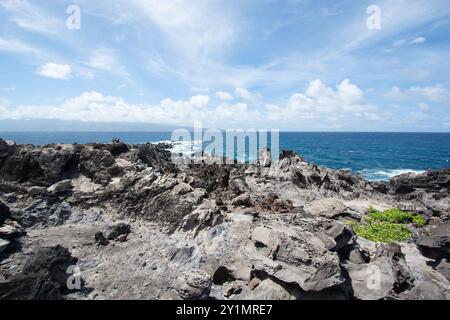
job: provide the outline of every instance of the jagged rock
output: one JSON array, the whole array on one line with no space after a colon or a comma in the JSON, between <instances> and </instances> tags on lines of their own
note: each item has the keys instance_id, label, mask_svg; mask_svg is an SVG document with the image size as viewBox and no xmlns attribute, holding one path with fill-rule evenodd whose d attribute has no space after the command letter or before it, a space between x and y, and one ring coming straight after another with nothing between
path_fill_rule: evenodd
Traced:
<instances>
[{"instance_id":1,"label":"jagged rock","mask_svg":"<svg viewBox=\"0 0 450 320\"><path fill-rule=\"evenodd\" d=\"M208 297L211 288L212 282L211 278L205 271L201 270L190 270L181 274L175 281L173 285L174 288L181 298L185 300L198 299L204 299Z\"/></svg>"},{"instance_id":2,"label":"jagged rock","mask_svg":"<svg viewBox=\"0 0 450 320\"><path fill-rule=\"evenodd\" d=\"M138 158L143 161L146 165L150 166L159 171L167 170L170 171L174 171L175 167L171 160L171 152L166 149L168 145L160 144L157 145L148 143L139 146L138 151Z\"/></svg>"},{"instance_id":3,"label":"jagged rock","mask_svg":"<svg viewBox=\"0 0 450 320\"><path fill-rule=\"evenodd\" d=\"M105 246L109 244L109 242L106 238L102 232L97 232L94 237L96 242L100 245Z\"/></svg>"},{"instance_id":4,"label":"jagged rock","mask_svg":"<svg viewBox=\"0 0 450 320\"><path fill-rule=\"evenodd\" d=\"M337 199L331 198L322 199L313 201L306 205L305 210L313 215L318 216L323 216L329 218L333 218L341 214L345 213L346 207L344 203Z\"/></svg>"},{"instance_id":5,"label":"jagged rock","mask_svg":"<svg viewBox=\"0 0 450 320\"><path fill-rule=\"evenodd\" d=\"M189 184L185 183L179 183L172 189L172 193L173 193L176 195L184 195L192 191L193 191L193 189Z\"/></svg>"},{"instance_id":6,"label":"jagged rock","mask_svg":"<svg viewBox=\"0 0 450 320\"><path fill-rule=\"evenodd\" d=\"M344 280L341 276L341 271L339 263L339 259L337 255L327 250L323 241L316 235L298 226L293 226L289 227L276 225L278 226L265 227L257 226L252 234L252 238L256 243L255 251L248 252L248 258L253 265L255 270L262 271L275 278L287 283L297 283L304 291L318 291L341 284Z\"/></svg>"},{"instance_id":7,"label":"jagged rock","mask_svg":"<svg viewBox=\"0 0 450 320\"><path fill-rule=\"evenodd\" d=\"M79 169L80 173L89 178L94 182L100 184L105 185L109 183L111 179L111 173L107 170L113 170L113 174L115 170L110 168L116 163L114 157L109 151L100 149L96 149L93 147L84 147L80 153L80 158Z\"/></svg>"},{"instance_id":8,"label":"jagged rock","mask_svg":"<svg viewBox=\"0 0 450 320\"><path fill-rule=\"evenodd\" d=\"M32 196L36 196L44 194L47 190L46 188L42 187L41 187L36 186L32 187L27 190L29 195Z\"/></svg>"},{"instance_id":9,"label":"jagged rock","mask_svg":"<svg viewBox=\"0 0 450 320\"><path fill-rule=\"evenodd\" d=\"M272 279L268 278L259 283L253 291L252 299L257 300L293 300L299 297L300 293L297 289L288 290L275 282Z\"/></svg>"},{"instance_id":10,"label":"jagged rock","mask_svg":"<svg viewBox=\"0 0 450 320\"><path fill-rule=\"evenodd\" d=\"M238 196L232 200L231 204L235 206L240 206L247 207L251 206L251 199L249 194L243 194Z\"/></svg>"},{"instance_id":11,"label":"jagged rock","mask_svg":"<svg viewBox=\"0 0 450 320\"><path fill-rule=\"evenodd\" d=\"M262 167L270 167L272 162L272 155L270 149L267 148L267 147L261 149L259 158L259 162Z\"/></svg>"},{"instance_id":12,"label":"jagged rock","mask_svg":"<svg viewBox=\"0 0 450 320\"><path fill-rule=\"evenodd\" d=\"M349 254L349 261L354 264L363 264L368 262L366 258L361 252L358 248L355 248L351 250Z\"/></svg>"},{"instance_id":13,"label":"jagged rock","mask_svg":"<svg viewBox=\"0 0 450 320\"><path fill-rule=\"evenodd\" d=\"M431 230L429 235L421 237L417 242L417 244L424 255L431 258L439 260L443 258L450 259L450 220L442 224Z\"/></svg>"},{"instance_id":14,"label":"jagged rock","mask_svg":"<svg viewBox=\"0 0 450 320\"><path fill-rule=\"evenodd\" d=\"M403 299L426 300L450 300L450 283L445 276L435 270L428 264L429 260L420 254L420 252L414 244L409 243L401 244L401 251L404 257L405 262L414 278L413 287L409 290L403 292L398 296Z\"/></svg>"},{"instance_id":15,"label":"jagged rock","mask_svg":"<svg viewBox=\"0 0 450 320\"><path fill-rule=\"evenodd\" d=\"M4 239L0 239L0 254L7 249L7 247L10 245L10 241Z\"/></svg>"},{"instance_id":16,"label":"jagged rock","mask_svg":"<svg viewBox=\"0 0 450 320\"><path fill-rule=\"evenodd\" d=\"M108 230L106 237L109 240L118 240L118 238L122 235L128 235L131 231L131 227L129 224L123 223L119 223L115 225L111 227L110 226L110 230Z\"/></svg>"},{"instance_id":17,"label":"jagged rock","mask_svg":"<svg viewBox=\"0 0 450 320\"><path fill-rule=\"evenodd\" d=\"M214 201L210 200L205 200L202 204L195 209L192 213L184 217L181 225L181 229L186 232L191 231L195 237L200 230L208 227L212 227L222 222L223 218L219 208Z\"/></svg>"},{"instance_id":18,"label":"jagged rock","mask_svg":"<svg viewBox=\"0 0 450 320\"><path fill-rule=\"evenodd\" d=\"M70 180L65 180L58 182L47 189L48 192L54 194L58 194L66 192L72 188L72 181Z\"/></svg>"},{"instance_id":19,"label":"jagged rock","mask_svg":"<svg viewBox=\"0 0 450 320\"><path fill-rule=\"evenodd\" d=\"M449 282L450 280L450 263L445 259L444 259L435 267L436 271L437 271L443 275Z\"/></svg>"},{"instance_id":20,"label":"jagged rock","mask_svg":"<svg viewBox=\"0 0 450 320\"><path fill-rule=\"evenodd\" d=\"M63 224L69 219L72 214L72 210L71 206L67 203L53 203L48 200L37 200L32 204L28 207L18 213L15 218L22 226L26 228L31 227L38 225L43 226L58 226Z\"/></svg>"},{"instance_id":21,"label":"jagged rock","mask_svg":"<svg viewBox=\"0 0 450 320\"><path fill-rule=\"evenodd\" d=\"M6 221L4 220L10 219L11 216L9 207L2 202L0 200L0 225Z\"/></svg>"},{"instance_id":22,"label":"jagged rock","mask_svg":"<svg viewBox=\"0 0 450 320\"><path fill-rule=\"evenodd\" d=\"M388 257L380 257L366 264L359 264L349 263L345 265L345 269L347 270L353 292L355 298L366 300L377 300L386 298L393 290L395 281L395 275L393 269L393 263Z\"/></svg>"},{"instance_id":23,"label":"jagged rock","mask_svg":"<svg viewBox=\"0 0 450 320\"><path fill-rule=\"evenodd\" d=\"M0 227L0 238L7 239L13 239L20 236L24 234L24 230L23 229L18 223L14 221L11 221L6 224Z\"/></svg>"},{"instance_id":24,"label":"jagged rock","mask_svg":"<svg viewBox=\"0 0 450 320\"><path fill-rule=\"evenodd\" d=\"M70 253L67 249L60 246L39 248L32 253L32 257L28 259L21 273L16 274L9 278L6 283L0 284L0 299L15 300L52 300L63 299L64 295L72 291L67 288L67 281L70 275L67 271L70 266L74 266L77 262L77 258L72 257Z\"/></svg>"}]
</instances>

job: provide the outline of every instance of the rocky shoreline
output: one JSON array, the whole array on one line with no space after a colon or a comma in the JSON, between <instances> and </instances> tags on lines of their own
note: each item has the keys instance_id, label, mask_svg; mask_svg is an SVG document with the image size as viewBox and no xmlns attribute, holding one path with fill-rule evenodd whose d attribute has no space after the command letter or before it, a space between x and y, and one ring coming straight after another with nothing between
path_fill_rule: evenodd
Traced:
<instances>
[{"instance_id":1,"label":"rocky shoreline","mask_svg":"<svg viewBox=\"0 0 450 320\"><path fill-rule=\"evenodd\" d=\"M372 183L345 171L334 170L307 163L301 156L289 151L282 151L279 161L271 162L267 150L259 163L224 165L210 163L177 165L171 162L170 144L128 145L119 141L108 144L60 145L35 146L14 144L0 140L0 299L450 299L450 168L417 175L407 174L395 177L388 183ZM380 211L397 207L421 217L425 223L419 227L410 223L411 238L397 243L374 242L357 235L353 226L368 217L369 207Z\"/></svg>"}]
</instances>

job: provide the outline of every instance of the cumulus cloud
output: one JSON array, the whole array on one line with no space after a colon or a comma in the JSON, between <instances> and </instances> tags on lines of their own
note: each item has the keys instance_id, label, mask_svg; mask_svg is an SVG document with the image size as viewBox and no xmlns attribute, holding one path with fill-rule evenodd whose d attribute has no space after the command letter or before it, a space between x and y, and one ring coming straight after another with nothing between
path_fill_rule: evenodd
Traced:
<instances>
[{"instance_id":1,"label":"cumulus cloud","mask_svg":"<svg viewBox=\"0 0 450 320\"><path fill-rule=\"evenodd\" d=\"M268 112L268 119L275 121L289 121L293 122L301 120L307 120L316 119L331 122L337 122L344 117L349 118L353 117L362 118L366 118L370 120L379 120L376 107L364 101L364 93L360 88L346 79L339 84L334 88L327 86L320 80L311 81L306 89L303 93L295 93L291 95L286 105L282 106L271 104L265 105Z\"/></svg>"},{"instance_id":2,"label":"cumulus cloud","mask_svg":"<svg viewBox=\"0 0 450 320\"><path fill-rule=\"evenodd\" d=\"M68 78L72 71L71 66L66 64L59 64L51 62L50 62L43 65L36 70L37 74L41 75L42 76L57 79L68 79Z\"/></svg>"},{"instance_id":3,"label":"cumulus cloud","mask_svg":"<svg viewBox=\"0 0 450 320\"><path fill-rule=\"evenodd\" d=\"M210 96L202 95L196 95L187 100L173 100L168 98L155 105L132 104L119 97L104 95L95 91L90 91L66 100L59 105L19 106L15 108L5 103L1 104L0 119L45 119L105 122L155 123L191 126L195 120L203 121L206 125L220 127L233 126L233 124L241 124L258 118L258 112L250 110L245 103L229 104L223 103L216 107L208 107Z\"/></svg>"},{"instance_id":4,"label":"cumulus cloud","mask_svg":"<svg viewBox=\"0 0 450 320\"><path fill-rule=\"evenodd\" d=\"M285 104L268 104L264 106L256 105L254 100L242 98L233 103L219 100L212 104L208 95L197 95L185 100L175 100L167 98L154 105L129 103L120 97L104 95L95 91L85 92L78 96L68 99L59 105L18 106L14 108L8 105L3 106L0 119L55 119L106 122L122 122L155 123L191 126L194 121L203 121L205 126L223 128L245 128L249 126L272 127L284 127L301 129L297 125L304 127L313 125L337 128L344 121L350 121L357 119L375 121L383 118L379 114L377 108L365 101L363 91L356 85L346 79L333 88L325 84L320 80L311 81L303 92L294 93L289 96Z\"/></svg>"},{"instance_id":5,"label":"cumulus cloud","mask_svg":"<svg viewBox=\"0 0 450 320\"><path fill-rule=\"evenodd\" d=\"M254 95L246 89L240 87L235 89L235 95L241 98L248 100L250 100L254 99Z\"/></svg>"},{"instance_id":6,"label":"cumulus cloud","mask_svg":"<svg viewBox=\"0 0 450 320\"><path fill-rule=\"evenodd\" d=\"M233 97L229 92L225 91L218 91L217 93L216 91L216 96L221 100L228 101L233 100Z\"/></svg>"},{"instance_id":7,"label":"cumulus cloud","mask_svg":"<svg viewBox=\"0 0 450 320\"><path fill-rule=\"evenodd\" d=\"M389 91L385 93L385 97L395 100L406 100L415 98L416 99L422 99L433 102L449 104L450 102L450 90L438 85L433 86L414 86L407 89L403 90L397 86L392 87Z\"/></svg>"}]
</instances>

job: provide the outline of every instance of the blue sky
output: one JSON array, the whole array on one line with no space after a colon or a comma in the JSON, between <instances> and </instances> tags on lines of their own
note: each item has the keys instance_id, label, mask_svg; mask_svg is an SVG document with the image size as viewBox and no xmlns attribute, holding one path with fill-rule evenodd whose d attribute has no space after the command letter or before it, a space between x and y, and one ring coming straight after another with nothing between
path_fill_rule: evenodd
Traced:
<instances>
[{"instance_id":1,"label":"blue sky","mask_svg":"<svg viewBox=\"0 0 450 320\"><path fill-rule=\"evenodd\" d=\"M450 0L417 1L389 0L354 1L270 0L195 0L191 1L165 0L42 1L0 0L0 120L55 119L87 121L158 123L192 126L194 120L203 121L204 126L226 128L261 128L306 131L450 131ZM81 29L71 30L66 27L69 5L78 5L81 11ZM379 6L381 15L381 30L370 30L365 23L370 16L366 11L369 5Z\"/></svg>"}]
</instances>

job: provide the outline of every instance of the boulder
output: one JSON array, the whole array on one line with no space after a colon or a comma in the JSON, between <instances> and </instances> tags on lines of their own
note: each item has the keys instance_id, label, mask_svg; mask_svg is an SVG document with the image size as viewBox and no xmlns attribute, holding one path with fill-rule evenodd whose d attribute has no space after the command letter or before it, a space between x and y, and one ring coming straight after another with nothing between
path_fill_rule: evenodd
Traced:
<instances>
[{"instance_id":1,"label":"boulder","mask_svg":"<svg viewBox=\"0 0 450 320\"><path fill-rule=\"evenodd\" d=\"M106 238L102 232L96 232L94 238L95 238L95 242L99 244L100 245L105 246L109 244L109 242Z\"/></svg>"},{"instance_id":2,"label":"boulder","mask_svg":"<svg viewBox=\"0 0 450 320\"><path fill-rule=\"evenodd\" d=\"M70 180L64 180L59 182L58 182L51 186L47 189L48 192L57 195L55 194L60 194L68 191L73 188L72 183L72 181Z\"/></svg>"},{"instance_id":3,"label":"boulder","mask_svg":"<svg viewBox=\"0 0 450 320\"><path fill-rule=\"evenodd\" d=\"M377 300L386 298L393 290L395 281L395 275L393 269L393 262L387 257L378 257L376 260L366 264L359 264L349 263L345 265L345 269L347 270L349 279L350 279L354 297L358 299L367 300Z\"/></svg>"},{"instance_id":4,"label":"boulder","mask_svg":"<svg viewBox=\"0 0 450 320\"><path fill-rule=\"evenodd\" d=\"M27 191L30 196L36 196L44 194L47 190L46 188L42 187L35 186L30 188Z\"/></svg>"},{"instance_id":5,"label":"boulder","mask_svg":"<svg viewBox=\"0 0 450 320\"><path fill-rule=\"evenodd\" d=\"M78 259L72 256L67 249L60 246L51 247L35 248L32 253L32 255L25 264L22 272L15 274L8 278L6 282L0 285L0 299L13 300L56 300L63 299L65 294L73 292L67 288L67 281L70 276L68 272L69 267L76 265Z\"/></svg>"},{"instance_id":6,"label":"boulder","mask_svg":"<svg viewBox=\"0 0 450 320\"><path fill-rule=\"evenodd\" d=\"M122 235L128 235L131 231L131 227L129 224L123 223L119 223L109 228L106 237L109 240L118 240L118 238Z\"/></svg>"},{"instance_id":7,"label":"boulder","mask_svg":"<svg viewBox=\"0 0 450 320\"><path fill-rule=\"evenodd\" d=\"M260 166L265 167L270 167L272 162L272 156L271 152L269 148L265 147L260 150L259 158L259 162Z\"/></svg>"},{"instance_id":8,"label":"boulder","mask_svg":"<svg viewBox=\"0 0 450 320\"><path fill-rule=\"evenodd\" d=\"M0 239L0 254L7 249L7 248L10 244L10 241L9 241L5 239Z\"/></svg>"},{"instance_id":9,"label":"boulder","mask_svg":"<svg viewBox=\"0 0 450 320\"><path fill-rule=\"evenodd\" d=\"M427 236L423 236L417 240L417 244L419 248L424 255L433 259L439 260L445 258L450 260L450 221L447 221L431 230Z\"/></svg>"},{"instance_id":10,"label":"boulder","mask_svg":"<svg viewBox=\"0 0 450 320\"><path fill-rule=\"evenodd\" d=\"M344 280L341 274L341 270L339 262L339 258L336 253L328 251L322 239L317 235L307 229L309 224L307 222L303 227L299 226L290 226L278 224L273 225L257 226L252 233L252 238L255 247L244 250L255 271L262 271L270 276L283 282L296 284L305 291L320 291L327 288L342 284Z\"/></svg>"},{"instance_id":11,"label":"boulder","mask_svg":"<svg viewBox=\"0 0 450 320\"><path fill-rule=\"evenodd\" d=\"M315 200L305 206L305 211L315 216L322 216L330 219L342 214L346 212L346 207L343 202L337 199L333 198L326 198L324 199Z\"/></svg>"},{"instance_id":12,"label":"boulder","mask_svg":"<svg viewBox=\"0 0 450 320\"><path fill-rule=\"evenodd\" d=\"M293 300L300 296L299 290L295 289L288 289L273 281L272 279L268 278L259 283L253 290L252 299L255 300Z\"/></svg>"},{"instance_id":13,"label":"boulder","mask_svg":"<svg viewBox=\"0 0 450 320\"><path fill-rule=\"evenodd\" d=\"M199 299L203 299L207 298L211 289L212 281L211 276L203 270L188 270L190 271L183 272L174 282L172 286L176 291L180 297L185 300Z\"/></svg>"},{"instance_id":14,"label":"boulder","mask_svg":"<svg viewBox=\"0 0 450 320\"><path fill-rule=\"evenodd\" d=\"M12 222L12 221L0 227L0 238L7 239L11 240L24 234L24 230L23 229L17 222Z\"/></svg>"},{"instance_id":15,"label":"boulder","mask_svg":"<svg viewBox=\"0 0 450 320\"><path fill-rule=\"evenodd\" d=\"M0 201L0 225L4 223L6 220L11 218L11 214L8 206L4 204L4 203Z\"/></svg>"},{"instance_id":16,"label":"boulder","mask_svg":"<svg viewBox=\"0 0 450 320\"><path fill-rule=\"evenodd\" d=\"M240 195L233 199L231 203L232 205L236 206L240 206L247 207L251 206L251 199L249 194L245 193L245 194Z\"/></svg>"}]
</instances>

